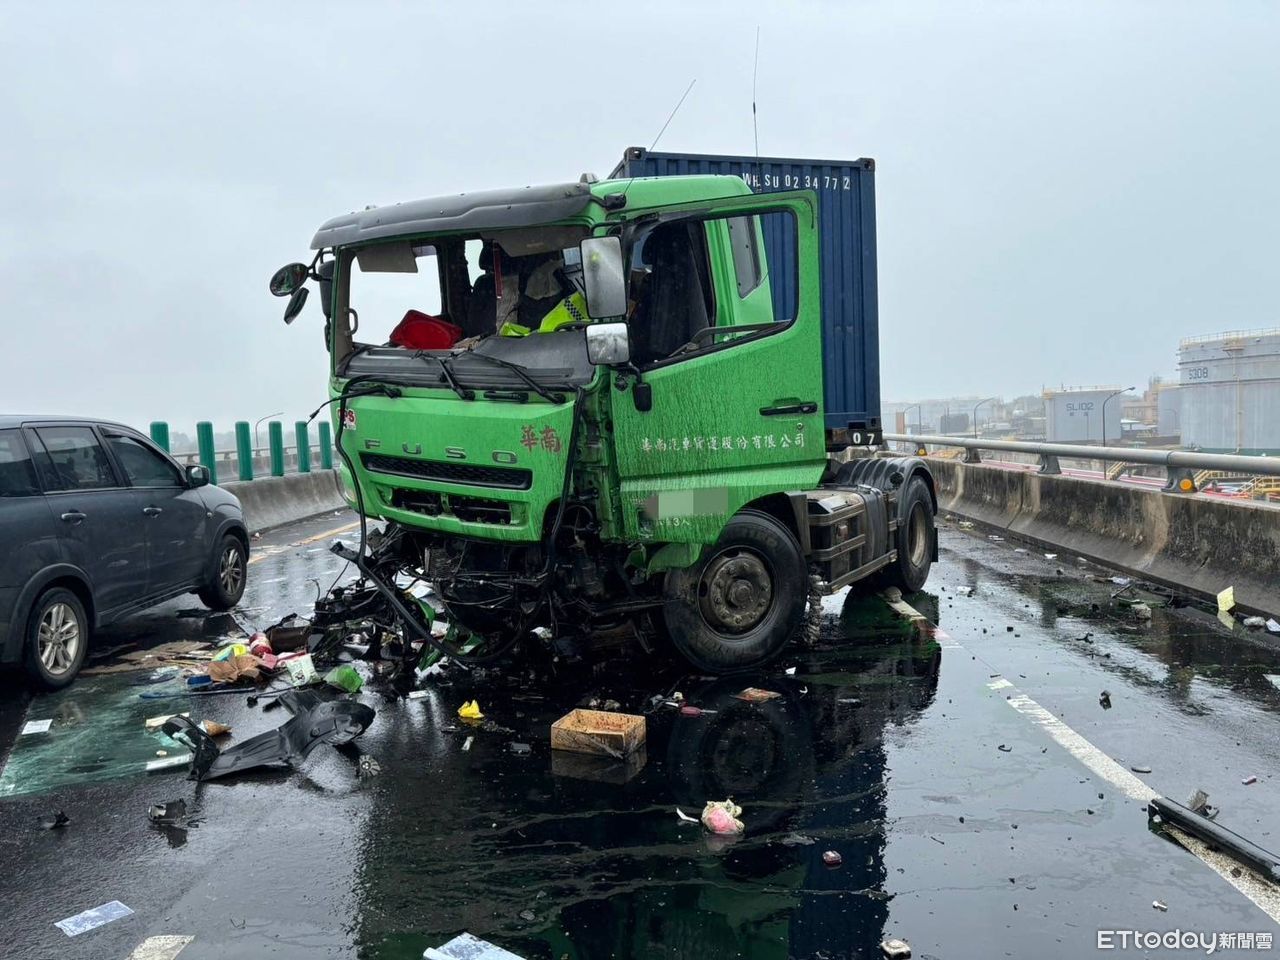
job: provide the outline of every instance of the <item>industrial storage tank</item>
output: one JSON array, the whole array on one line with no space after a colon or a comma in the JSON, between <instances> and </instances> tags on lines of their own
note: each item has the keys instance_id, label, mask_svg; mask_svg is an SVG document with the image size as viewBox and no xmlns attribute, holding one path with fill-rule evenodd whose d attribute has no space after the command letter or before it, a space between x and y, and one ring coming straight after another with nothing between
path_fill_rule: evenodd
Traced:
<instances>
[{"instance_id":1,"label":"industrial storage tank","mask_svg":"<svg viewBox=\"0 0 1280 960\"><path fill-rule=\"evenodd\" d=\"M1266 330L1238 331L1185 339L1179 345L1181 409L1181 442L1184 447L1211 452L1236 452L1252 454L1280 454L1280 327Z\"/></svg>"},{"instance_id":2,"label":"industrial storage tank","mask_svg":"<svg viewBox=\"0 0 1280 960\"><path fill-rule=\"evenodd\" d=\"M1044 391L1047 441L1052 442L1077 443L1099 443L1118 444L1121 439L1122 388L1097 386ZM1105 432L1103 419L1105 410Z\"/></svg>"},{"instance_id":3,"label":"industrial storage tank","mask_svg":"<svg viewBox=\"0 0 1280 960\"><path fill-rule=\"evenodd\" d=\"M1157 434L1161 437L1178 437L1181 432L1181 399L1182 395L1178 385L1166 383L1161 385L1157 397Z\"/></svg>"}]
</instances>

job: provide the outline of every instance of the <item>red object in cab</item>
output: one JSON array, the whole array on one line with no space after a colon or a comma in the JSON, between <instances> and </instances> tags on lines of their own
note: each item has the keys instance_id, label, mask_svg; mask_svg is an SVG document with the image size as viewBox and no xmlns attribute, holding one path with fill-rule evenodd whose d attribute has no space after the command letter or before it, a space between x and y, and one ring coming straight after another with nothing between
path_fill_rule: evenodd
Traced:
<instances>
[{"instance_id":1,"label":"red object in cab","mask_svg":"<svg viewBox=\"0 0 1280 960\"><path fill-rule=\"evenodd\" d=\"M402 319L391 333L390 341L392 345L409 349L422 350L449 349L463 336L461 328L440 318L411 309L407 311Z\"/></svg>"}]
</instances>

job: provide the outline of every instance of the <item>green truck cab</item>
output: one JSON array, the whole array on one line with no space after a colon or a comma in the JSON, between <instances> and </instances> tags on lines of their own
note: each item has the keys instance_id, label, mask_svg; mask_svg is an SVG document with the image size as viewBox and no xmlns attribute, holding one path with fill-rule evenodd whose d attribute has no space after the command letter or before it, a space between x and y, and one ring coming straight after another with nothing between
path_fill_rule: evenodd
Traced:
<instances>
[{"instance_id":1,"label":"green truck cab","mask_svg":"<svg viewBox=\"0 0 1280 960\"><path fill-rule=\"evenodd\" d=\"M812 190L756 195L739 176L696 176L596 181L585 176L580 182L476 193L371 208L330 220L314 235L312 264L283 267L272 280L272 293L290 297L286 320L302 310L308 277L319 282L331 365L329 389L342 481L353 508L382 529L361 546L361 571L388 591L422 580L433 586L443 617L499 652L541 628L585 643L608 631L631 631L641 644L663 635L700 670L719 673L762 665L804 630L808 605L856 580L919 590L936 555L934 480L919 459L851 455L848 431L831 428L824 418L822 291L818 197ZM765 256L764 230L784 238L784 255ZM791 302L779 305L773 286L785 274Z\"/></svg>"}]
</instances>

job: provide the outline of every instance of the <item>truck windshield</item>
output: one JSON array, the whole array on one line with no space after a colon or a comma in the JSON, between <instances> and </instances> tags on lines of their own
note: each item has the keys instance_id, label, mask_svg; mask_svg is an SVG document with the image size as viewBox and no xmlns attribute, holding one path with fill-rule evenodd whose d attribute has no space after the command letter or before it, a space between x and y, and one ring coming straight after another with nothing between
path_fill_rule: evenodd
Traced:
<instances>
[{"instance_id":1,"label":"truck windshield","mask_svg":"<svg viewBox=\"0 0 1280 960\"><path fill-rule=\"evenodd\" d=\"M335 371L339 376L374 375L406 382L434 385L448 380L445 371L423 351L446 357L454 377L468 388L530 388L527 376L542 384L572 386L587 382L592 375L581 327L587 321L577 243L587 234L582 228L556 227L508 232L490 236L399 239L339 251L338 321L333 337Z\"/></svg>"}]
</instances>

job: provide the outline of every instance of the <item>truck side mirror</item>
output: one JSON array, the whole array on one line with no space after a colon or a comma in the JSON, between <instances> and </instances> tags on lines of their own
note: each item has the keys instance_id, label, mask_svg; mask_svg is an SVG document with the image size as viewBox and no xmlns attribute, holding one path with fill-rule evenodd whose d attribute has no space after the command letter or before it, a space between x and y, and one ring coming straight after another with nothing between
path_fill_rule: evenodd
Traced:
<instances>
[{"instance_id":1,"label":"truck side mirror","mask_svg":"<svg viewBox=\"0 0 1280 960\"><path fill-rule=\"evenodd\" d=\"M630 361L629 332L627 324L623 322L590 324L585 327L588 358L593 365L611 365L624 364Z\"/></svg>"},{"instance_id":2,"label":"truck side mirror","mask_svg":"<svg viewBox=\"0 0 1280 960\"><path fill-rule=\"evenodd\" d=\"M593 319L600 319L624 316L626 312L626 294L621 241L617 236L587 238L579 244L588 314Z\"/></svg>"},{"instance_id":3,"label":"truck side mirror","mask_svg":"<svg viewBox=\"0 0 1280 960\"><path fill-rule=\"evenodd\" d=\"M304 264L295 262L287 265L277 270L270 280L269 288L272 295L278 297L290 296L300 287L304 284L308 277L308 267Z\"/></svg>"},{"instance_id":4,"label":"truck side mirror","mask_svg":"<svg viewBox=\"0 0 1280 960\"><path fill-rule=\"evenodd\" d=\"M283 319L286 324L290 324L302 310L307 300L308 294L308 289L304 286L299 286L292 294L286 306Z\"/></svg>"}]
</instances>

